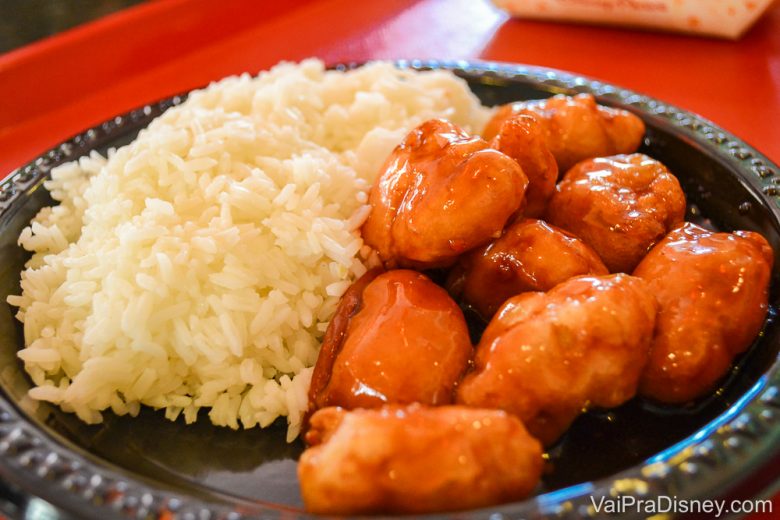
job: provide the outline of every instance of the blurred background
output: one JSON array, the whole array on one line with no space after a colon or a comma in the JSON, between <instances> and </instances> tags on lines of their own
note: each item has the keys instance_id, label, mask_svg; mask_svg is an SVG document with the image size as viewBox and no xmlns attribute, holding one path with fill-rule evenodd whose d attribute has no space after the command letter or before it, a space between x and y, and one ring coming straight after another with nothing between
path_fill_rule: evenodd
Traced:
<instances>
[{"instance_id":1,"label":"blurred background","mask_svg":"<svg viewBox=\"0 0 780 520\"><path fill-rule=\"evenodd\" d=\"M0 54L57 33L133 5L141 3L146 0L0 0Z\"/></svg>"},{"instance_id":2,"label":"blurred background","mask_svg":"<svg viewBox=\"0 0 780 520\"><path fill-rule=\"evenodd\" d=\"M780 117L780 2L773 5L742 37L735 40L635 28L636 24L656 22L673 13L679 30L703 30L710 26L715 12L727 23L745 15L754 19L772 0L598 0L390 0L359 2L352 0L286 0L277 2L245 0L0 0L0 177L28 161L50 147L85 128L143 104L195 88L228 75L245 72L256 73L282 60L297 61L314 55L329 63L378 59L457 59L498 61L550 67L604 80L660 99L704 116L749 142L776 162L780 162L780 131L775 123ZM587 16L607 5L634 10L629 26L607 26L538 19L562 12ZM662 4L669 6L665 15L647 11Z\"/></svg>"}]
</instances>

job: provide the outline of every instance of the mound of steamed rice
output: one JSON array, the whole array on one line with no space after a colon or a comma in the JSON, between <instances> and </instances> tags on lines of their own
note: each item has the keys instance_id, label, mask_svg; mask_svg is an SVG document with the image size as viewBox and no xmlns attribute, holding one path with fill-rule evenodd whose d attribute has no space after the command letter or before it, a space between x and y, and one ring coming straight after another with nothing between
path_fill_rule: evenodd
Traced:
<instances>
[{"instance_id":1,"label":"mound of steamed rice","mask_svg":"<svg viewBox=\"0 0 780 520\"><path fill-rule=\"evenodd\" d=\"M311 60L298 64L282 64L258 77L230 77L192 94L186 102L157 118L132 143L102 157L96 153L54 169L45 185L59 205L42 209L18 240L23 247L34 253L21 277L22 295L8 297L24 323L25 348L18 353L33 381L30 397L55 403L88 423L101 423L103 411L136 415L142 405L165 410L165 418L193 423L203 407L214 424L236 428L266 427L282 415L288 419L288 441L297 436L320 341L342 293L367 268L359 228L367 214L367 191L382 162L407 131L428 118L445 117L469 130L479 130L489 115L461 80L449 73L400 71L387 64L373 64L351 72L325 71L321 62Z\"/></svg>"}]
</instances>

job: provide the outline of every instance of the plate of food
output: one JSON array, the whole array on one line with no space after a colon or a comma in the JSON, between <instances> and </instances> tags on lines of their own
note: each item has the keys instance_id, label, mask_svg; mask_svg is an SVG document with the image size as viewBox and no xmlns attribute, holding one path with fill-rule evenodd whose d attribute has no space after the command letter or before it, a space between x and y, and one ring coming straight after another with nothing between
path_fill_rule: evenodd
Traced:
<instances>
[{"instance_id":1,"label":"plate of food","mask_svg":"<svg viewBox=\"0 0 780 520\"><path fill-rule=\"evenodd\" d=\"M432 514L575 517L607 515L604 500L673 497L683 500L721 497L777 456L780 436L780 380L775 253L780 245L779 171L765 156L707 120L654 99L605 83L546 68L494 63L421 61L338 65L309 60L279 65L254 77L242 74L116 117L67 141L9 176L0 187L0 232L3 259L0 370L0 476L15 512L41 509L60 517L242 518L319 515Z\"/></svg>"}]
</instances>

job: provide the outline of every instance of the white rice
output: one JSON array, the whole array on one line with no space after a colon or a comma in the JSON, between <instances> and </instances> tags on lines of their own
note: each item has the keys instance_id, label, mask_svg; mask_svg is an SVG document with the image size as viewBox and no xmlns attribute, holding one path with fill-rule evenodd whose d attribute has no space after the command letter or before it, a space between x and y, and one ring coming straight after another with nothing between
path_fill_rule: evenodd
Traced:
<instances>
[{"instance_id":1,"label":"white rice","mask_svg":"<svg viewBox=\"0 0 780 520\"><path fill-rule=\"evenodd\" d=\"M102 422L102 411L136 415L142 405L165 410L166 418L195 422L200 408L208 408L212 423L233 428L265 427L281 416L288 418L288 441L297 436L320 341L342 293L365 269L358 229L367 215L366 192L382 162L407 131L428 118L445 117L471 131L480 130L489 114L461 81L449 73L400 71L387 64L373 64L351 72L325 71L321 62L312 59L298 64L282 64L256 78L246 75L228 78L190 95L189 100L159 117L130 144L103 157L96 153L54 169L46 186L60 205L42 209L18 241L34 254L21 276L22 295L8 297L23 322L26 347L18 353L34 383L31 398L55 403L89 423Z\"/></svg>"}]
</instances>

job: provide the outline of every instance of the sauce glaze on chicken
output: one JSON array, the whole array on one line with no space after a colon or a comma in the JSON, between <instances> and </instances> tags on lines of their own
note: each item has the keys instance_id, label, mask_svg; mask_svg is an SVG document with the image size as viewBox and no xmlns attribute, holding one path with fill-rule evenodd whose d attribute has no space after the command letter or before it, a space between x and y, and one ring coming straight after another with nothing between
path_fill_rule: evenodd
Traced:
<instances>
[{"instance_id":1,"label":"sauce glaze on chicken","mask_svg":"<svg viewBox=\"0 0 780 520\"><path fill-rule=\"evenodd\" d=\"M522 499L532 491L541 475L543 463L541 444L529 435L519 419L501 411L455 406L432 407L417 405L402 407L390 405L377 409L365 409L348 412L339 408L324 408L313 415L306 440L311 447L302 455L298 469L303 497L309 511L314 513L343 515L373 513L424 513L475 508Z\"/></svg>"},{"instance_id":2,"label":"sauce glaze on chicken","mask_svg":"<svg viewBox=\"0 0 780 520\"><path fill-rule=\"evenodd\" d=\"M492 148L480 137L469 135L452 123L441 120L430 120L412 131L392 153L379 175L369 197L371 211L362 229L364 242L374 248L388 268L399 267L430 268L451 266L462 253L480 245L499 235L510 218L522 207L528 180L518 163L506 155Z\"/></svg>"},{"instance_id":3,"label":"sauce glaze on chicken","mask_svg":"<svg viewBox=\"0 0 780 520\"><path fill-rule=\"evenodd\" d=\"M737 355L747 349L765 321L773 253L765 238L753 232L715 233L683 222L686 202L678 180L662 163L636 152L645 130L641 120L627 111L598 106L590 95L509 104L498 109L480 139L443 120L431 120L414 129L390 155L369 196L370 214L362 229L364 241L375 250L384 268L368 272L345 293L327 332L310 387L308 447L300 459L299 478L307 511L328 514L417 513L460 510L519 500L533 492L542 472L541 445L552 446L584 410L613 408L637 396L667 403L686 403L714 391ZM472 308L488 322L474 352L460 306ZM435 279L447 279L449 294L423 274L398 268L436 269Z\"/></svg>"},{"instance_id":4,"label":"sauce glaze on chicken","mask_svg":"<svg viewBox=\"0 0 780 520\"><path fill-rule=\"evenodd\" d=\"M523 219L507 227L502 236L483 247L462 256L458 264L450 271L447 286L451 294L472 307L488 321L500 306L512 296L526 292L550 290L558 284L578 275L604 275L609 273L599 257L589 246L570 233L537 219Z\"/></svg>"},{"instance_id":5,"label":"sauce glaze on chicken","mask_svg":"<svg viewBox=\"0 0 780 520\"><path fill-rule=\"evenodd\" d=\"M634 397L642 371L647 363L657 310L657 303L643 280L623 274L598 277L577 277L564 282L546 293L529 292L510 298L499 310L490 322L477 346L474 371L467 375L458 388L457 402L464 405L505 410L519 417L531 433L546 445L553 444L581 412L591 407L613 408Z\"/></svg>"},{"instance_id":6,"label":"sauce glaze on chicken","mask_svg":"<svg viewBox=\"0 0 780 520\"><path fill-rule=\"evenodd\" d=\"M591 94L580 94L572 97L559 95L543 100L522 101L501 106L483 131L484 139L491 139L499 133L504 121L518 114L530 116L537 120L542 126L546 144L557 161L560 172L564 173L577 163L585 159L635 152L640 146L645 130L643 121L628 111L598 105Z\"/></svg>"},{"instance_id":7,"label":"sauce glaze on chicken","mask_svg":"<svg viewBox=\"0 0 780 520\"><path fill-rule=\"evenodd\" d=\"M342 299L332 323L327 332L312 378L309 394L310 410L331 406L339 406L347 409L376 407L389 403L400 404L416 402L433 405L452 403L454 387L466 370L472 351L466 323L461 310L442 288L420 273L408 270L383 272L374 269L359 279Z\"/></svg>"},{"instance_id":8,"label":"sauce glaze on chicken","mask_svg":"<svg viewBox=\"0 0 780 520\"><path fill-rule=\"evenodd\" d=\"M683 222L686 203L685 197L678 181L662 163L642 154L633 154L585 160L569 170L558 185L547 209L546 220L576 235L593 248L612 272L630 273L654 244L661 239L672 229Z\"/></svg>"},{"instance_id":9,"label":"sauce glaze on chicken","mask_svg":"<svg viewBox=\"0 0 780 520\"><path fill-rule=\"evenodd\" d=\"M764 237L755 232L713 233L689 222L669 233L663 241L656 245L638 266L633 274L646 280L650 291L658 300L660 308L650 360L641 380L640 394L665 403L685 403L710 393L729 368L734 358L748 348L762 327L768 308L768 287L774 256L772 249Z\"/></svg>"},{"instance_id":10,"label":"sauce glaze on chicken","mask_svg":"<svg viewBox=\"0 0 780 520\"><path fill-rule=\"evenodd\" d=\"M529 181L528 187L525 193L525 207L522 213L527 217L541 217L554 190L558 177L558 168L555 158L546 145L543 125L534 117L523 114L518 114L506 119L490 142L492 147L515 160L522 169Z\"/></svg>"}]
</instances>

